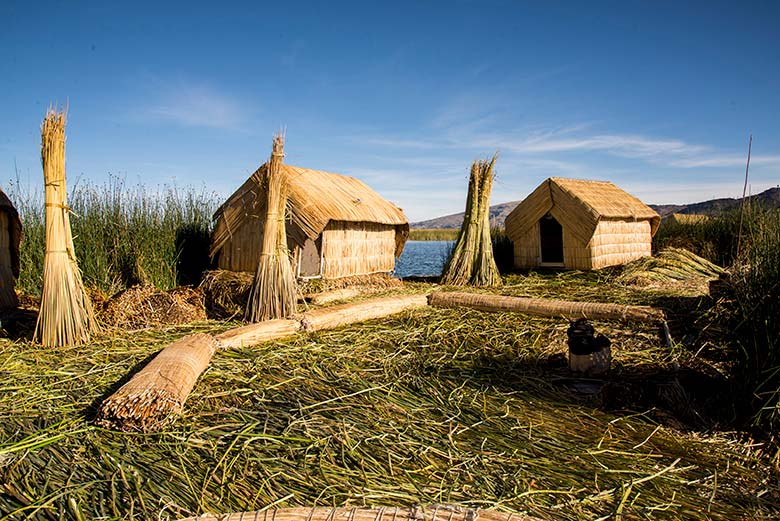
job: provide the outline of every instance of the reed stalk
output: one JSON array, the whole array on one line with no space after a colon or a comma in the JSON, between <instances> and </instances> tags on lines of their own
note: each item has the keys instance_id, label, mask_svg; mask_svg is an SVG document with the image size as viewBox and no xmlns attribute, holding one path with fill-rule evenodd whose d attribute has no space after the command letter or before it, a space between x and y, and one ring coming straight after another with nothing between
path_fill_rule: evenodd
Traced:
<instances>
[{"instance_id":1,"label":"reed stalk","mask_svg":"<svg viewBox=\"0 0 780 521\"><path fill-rule=\"evenodd\" d=\"M45 185L45 249L42 295L34 339L48 348L88 343L90 336L98 330L90 299L85 292L80 271L77 264L69 218L69 209L66 202L65 145L65 132L66 116L64 112L48 110L41 129L42 141L41 154Z\"/></svg>"},{"instance_id":2,"label":"reed stalk","mask_svg":"<svg viewBox=\"0 0 780 521\"><path fill-rule=\"evenodd\" d=\"M288 250L285 224L288 186L282 170L284 139L281 134L274 136L271 158L262 173L262 182L266 199L266 213L263 234L263 242L258 266L250 293L244 319L249 322L258 322L266 320L291 317L296 311L297 288L295 276L291 264Z\"/></svg>"}]
</instances>

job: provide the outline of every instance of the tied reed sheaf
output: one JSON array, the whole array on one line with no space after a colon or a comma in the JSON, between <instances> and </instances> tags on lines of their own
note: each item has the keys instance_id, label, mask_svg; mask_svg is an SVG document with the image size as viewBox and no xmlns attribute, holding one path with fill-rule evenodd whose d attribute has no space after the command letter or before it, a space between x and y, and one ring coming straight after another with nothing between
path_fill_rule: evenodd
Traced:
<instances>
[{"instance_id":1,"label":"tied reed sheaf","mask_svg":"<svg viewBox=\"0 0 780 521\"><path fill-rule=\"evenodd\" d=\"M493 254L490 224L490 197L494 175L493 170L497 154L492 159L475 161L471 167L464 218L455 247L442 276L441 283L448 285L500 286L501 278Z\"/></svg>"},{"instance_id":2,"label":"tied reed sheaf","mask_svg":"<svg viewBox=\"0 0 780 521\"><path fill-rule=\"evenodd\" d=\"M262 179L257 180L265 187L264 194L266 198L266 213L263 230L263 241L259 262L247 304L245 319L250 322L289 317L296 312L297 287L295 275L293 271L288 250L286 229L287 181L281 169L284 153L284 136L279 134L273 138L272 154Z\"/></svg>"},{"instance_id":3,"label":"tied reed sheaf","mask_svg":"<svg viewBox=\"0 0 780 521\"><path fill-rule=\"evenodd\" d=\"M93 312L91 300L85 292L80 271L77 265L70 225L69 210L66 203L65 144L66 113L48 110L41 129L42 144L41 153L45 187L45 199L46 217L45 240L46 246L40 309L34 338L46 347L59 347L89 342L91 335L99 329Z\"/></svg>"}]
</instances>

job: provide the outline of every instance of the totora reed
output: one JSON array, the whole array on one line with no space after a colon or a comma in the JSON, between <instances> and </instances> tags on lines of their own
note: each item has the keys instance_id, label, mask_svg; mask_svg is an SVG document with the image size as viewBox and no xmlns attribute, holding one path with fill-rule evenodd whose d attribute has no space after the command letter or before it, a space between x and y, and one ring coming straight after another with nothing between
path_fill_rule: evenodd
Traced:
<instances>
[{"instance_id":1,"label":"totora reed","mask_svg":"<svg viewBox=\"0 0 780 521\"><path fill-rule=\"evenodd\" d=\"M245 319L250 322L289 317L296 312L297 285L289 257L285 225L287 197L287 182L281 170L284 153L284 138L281 134L274 137L271 158L263 178L257 180L266 186L265 196L267 197L265 222L262 247L259 262L247 304Z\"/></svg>"},{"instance_id":2,"label":"totora reed","mask_svg":"<svg viewBox=\"0 0 780 521\"><path fill-rule=\"evenodd\" d=\"M87 343L92 335L98 328L94 315L91 301L85 292L80 271L76 261L69 219L69 210L66 204L65 143L65 113L49 110L44 120L41 131L42 140L41 154L45 185L45 214L46 218L45 241L46 246L40 309L34 338L48 348Z\"/></svg>"}]
</instances>

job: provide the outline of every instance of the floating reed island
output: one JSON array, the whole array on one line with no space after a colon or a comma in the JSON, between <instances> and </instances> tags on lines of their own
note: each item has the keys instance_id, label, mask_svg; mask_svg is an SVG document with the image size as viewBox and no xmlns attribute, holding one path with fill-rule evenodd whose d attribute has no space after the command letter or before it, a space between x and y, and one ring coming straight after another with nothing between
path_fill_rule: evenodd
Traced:
<instances>
[{"instance_id":1,"label":"floating reed island","mask_svg":"<svg viewBox=\"0 0 780 521\"><path fill-rule=\"evenodd\" d=\"M430 283L378 284L371 295L350 293L342 277L328 277L352 262L336 256L332 266L324 258L327 224L310 239L320 256L318 279L302 278L293 240L296 207L260 197L264 184L255 180L243 193L250 208L277 209L256 216L271 245L264 253L290 262L296 285L333 291L332 298L352 301L332 306L327 299L290 302L291 316L246 324L202 320L171 327L172 318L128 334L92 334L88 343L53 348L23 340L0 340L0 513L7 519L206 519L437 521L640 518L663 517L691 519L773 518L780 515L777 446L770 440L722 430L734 420L724 403L733 403L729 347L710 314L714 301L688 280L718 276L717 267L677 250L603 271L511 274L500 277L501 289L491 289L472 271L466 287L452 293ZM568 318L589 317L611 342L612 371L595 379L573 376L566 363ZM476 230L483 230L494 160L475 163L474 192ZM134 310L128 316L148 318L135 310L142 288L115 296L99 308L104 317L111 305ZM665 346L657 334L657 322L666 319L681 343ZM289 172L276 145L263 173ZM256 281L262 251L255 251L256 266L233 285L248 289ZM479 232L463 243L483 249L471 264L481 266L486 234ZM232 204L233 224L252 220ZM404 224L385 224L394 228L395 249ZM171 294L155 295L155 302L176 302ZM230 307L237 301L205 297ZM296 197L291 181L288 202Z\"/></svg>"}]
</instances>

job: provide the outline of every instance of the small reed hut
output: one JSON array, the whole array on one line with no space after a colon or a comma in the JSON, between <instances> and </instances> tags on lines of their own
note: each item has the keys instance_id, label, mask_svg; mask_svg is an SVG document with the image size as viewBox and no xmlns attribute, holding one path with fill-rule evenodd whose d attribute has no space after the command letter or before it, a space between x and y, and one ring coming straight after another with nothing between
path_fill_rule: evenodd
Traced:
<instances>
[{"instance_id":1,"label":"small reed hut","mask_svg":"<svg viewBox=\"0 0 780 521\"><path fill-rule=\"evenodd\" d=\"M641 201L610 182L559 178L554 177L546 180L515 208L507 217L505 223L507 234L514 244L514 266L523 269L538 267L562 267L572 269L588 270L623 264L638 258L651 255L651 241L660 224L660 216Z\"/></svg>"},{"instance_id":2,"label":"small reed hut","mask_svg":"<svg viewBox=\"0 0 780 521\"><path fill-rule=\"evenodd\" d=\"M22 234L22 224L17 210L4 192L0 189L0 310L17 308L18 302L15 290L15 284L20 272L20 258L19 253Z\"/></svg>"},{"instance_id":3,"label":"small reed hut","mask_svg":"<svg viewBox=\"0 0 780 521\"><path fill-rule=\"evenodd\" d=\"M360 180L347 176L286 165L281 165L288 184L288 203L287 240L296 277L304 279L321 278L328 279L393 272L396 258L400 256L409 234L409 224L402 210L384 199ZM214 214L215 223L210 252L212 258L216 258L218 268L231 271L256 272L263 239L264 199L259 181L267 167L267 163L260 167Z\"/></svg>"}]
</instances>

